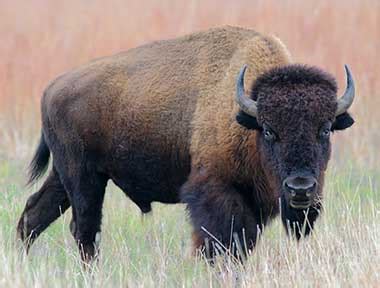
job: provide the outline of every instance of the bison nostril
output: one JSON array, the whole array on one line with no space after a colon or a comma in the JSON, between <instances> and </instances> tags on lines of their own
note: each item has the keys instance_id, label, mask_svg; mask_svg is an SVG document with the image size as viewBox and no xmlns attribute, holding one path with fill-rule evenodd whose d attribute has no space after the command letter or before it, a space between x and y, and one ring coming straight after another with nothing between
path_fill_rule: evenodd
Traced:
<instances>
[{"instance_id":1,"label":"bison nostril","mask_svg":"<svg viewBox=\"0 0 380 288\"><path fill-rule=\"evenodd\" d=\"M306 193L305 193L307 197L310 197L315 190L316 186L316 183L314 183L310 188L306 190Z\"/></svg>"},{"instance_id":2,"label":"bison nostril","mask_svg":"<svg viewBox=\"0 0 380 288\"><path fill-rule=\"evenodd\" d=\"M317 182L315 178L311 176L290 176L285 179L283 183L284 188L290 193L292 197L301 196L311 197L315 190Z\"/></svg>"}]
</instances>

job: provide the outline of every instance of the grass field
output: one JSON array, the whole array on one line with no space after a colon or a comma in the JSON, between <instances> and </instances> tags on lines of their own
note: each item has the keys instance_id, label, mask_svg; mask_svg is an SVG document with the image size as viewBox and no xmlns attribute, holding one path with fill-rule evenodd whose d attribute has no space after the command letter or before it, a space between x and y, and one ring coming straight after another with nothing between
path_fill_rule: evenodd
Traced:
<instances>
[{"instance_id":1,"label":"grass field","mask_svg":"<svg viewBox=\"0 0 380 288\"><path fill-rule=\"evenodd\" d=\"M67 213L41 236L34 245L29 256L25 258L19 244L15 240L15 223L23 207L27 192L22 185L24 180L20 174L23 167L12 162L2 161L0 165L0 257L0 286L7 287L187 287L255 287L259 286L268 287L278 286L283 287L377 287L380 283L380 204L380 197L378 187L379 174L371 174L351 168L338 172L334 168L330 169L326 189L325 210L312 236L298 243L287 238L280 221L276 221L267 229L244 268L227 262L219 261L215 268L208 267L202 259L192 257L189 251L191 230L188 223L184 207L180 205L154 205L152 214L143 219L138 209L120 191L113 187L109 187L105 203L100 263L91 271L83 271L79 259L77 250L68 228L71 215Z\"/></svg>"},{"instance_id":2,"label":"grass field","mask_svg":"<svg viewBox=\"0 0 380 288\"><path fill-rule=\"evenodd\" d=\"M238 0L176 1L145 1L129 0L95 1L0 0L0 127L0 287L259 287L380 287L380 112L380 2L375 0L317 1ZM317 65L336 75L342 92L344 80L343 63L349 64L354 74L358 90L352 113L356 121L353 128L333 136L334 148L325 188L325 210L312 236L298 243L288 238L278 220L268 227L244 268L221 260L212 268L189 254L191 229L183 206L155 204L151 215L142 219L139 210L111 183L106 194L100 261L91 271L83 271L75 245L68 228L71 216L69 211L38 239L28 257L24 257L16 238L16 224L28 196L39 188L40 183L25 189L26 169L36 144L40 125L39 102L43 89L49 81L61 73L93 58L111 54L157 39L167 38L221 24L229 24L255 28L259 31L277 35L285 42L297 62Z\"/></svg>"}]
</instances>

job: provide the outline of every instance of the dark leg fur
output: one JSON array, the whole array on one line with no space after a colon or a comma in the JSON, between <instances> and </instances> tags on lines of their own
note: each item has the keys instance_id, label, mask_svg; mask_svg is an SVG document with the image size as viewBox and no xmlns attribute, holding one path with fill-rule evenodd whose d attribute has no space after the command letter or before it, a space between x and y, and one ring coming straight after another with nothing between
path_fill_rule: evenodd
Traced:
<instances>
[{"instance_id":1,"label":"dark leg fur","mask_svg":"<svg viewBox=\"0 0 380 288\"><path fill-rule=\"evenodd\" d=\"M307 210L297 210L292 208L287 205L285 200L281 198L281 211L282 215L281 216L283 224L288 234L294 235L298 241L302 237L309 235L312 231L314 226L315 221L320 214L321 206L312 207Z\"/></svg>"},{"instance_id":2,"label":"dark leg fur","mask_svg":"<svg viewBox=\"0 0 380 288\"><path fill-rule=\"evenodd\" d=\"M78 167L71 171L75 171L75 175L65 176L68 174L63 173L62 180L69 195L73 211L73 220L70 224L70 229L79 247L81 255L83 261L89 262L98 254L98 239L96 238L100 236L100 229L102 213L102 208L105 190L108 179L106 176L95 172L95 168L89 163L83 167Z\"/></svg>"},{"instance_id":3,"label":"dark leg fur","mask_svg":"<svg viewBox=\"0 0 380 288\"><path fill-rule=\"evenodd\" d=\"M25 242L27 252L31 245L38 236L55 220L70 207L70 204L65 190L59 179L59 178L55 170L53 169L48 177L39 191L30 196L18 223L17 229L18 237Z\"/></svg>"},{"instance_id":4,"label":"dark leg fur","mask_svg":"<svg viewBox=\"0 0 380 288\"><path fill-rule=\"evenodd\" d=\"M198 249L205 254L208 259L212 260L216 253L225 252L230 253L240 260L246 257L246 252L255 246L257 235L257 222L254 215L241 196L233 187L213 179L193 179L196 177L191 177L189 181L183 186L181 192L182 202L186 203L189 211L194 230L193 236L194 248Z\"/></svg>"}]
</instances>

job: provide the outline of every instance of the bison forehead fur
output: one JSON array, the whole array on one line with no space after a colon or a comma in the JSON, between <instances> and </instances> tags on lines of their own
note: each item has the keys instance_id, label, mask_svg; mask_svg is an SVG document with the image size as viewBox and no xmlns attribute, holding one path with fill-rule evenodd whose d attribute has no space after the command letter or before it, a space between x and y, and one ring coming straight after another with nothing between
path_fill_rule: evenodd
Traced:
<instances>
[{"instance_id":1,"label":"bison forehead fur","mask_svg":"<svg viewBox=\"0 0 380 288\"><path fill-rule=\"evenodd\" d=\"M333 121L335 117L336 103L336 95L337 89L335 79L330 75L314 67L307 67L299 65L293 65L273 69L260 77L254 84L252 90L252 98L258 100L258 108L260 112L259 122L268 122L279 130L292 125L298 127L308 119L306 123L310 123L310 129L318 129L323 121Z\"/></svg>"},{"instance_id":2,"label":"bison forehead fur","mask_svg":"<svg viewBox=\"0 0 380 288\"><path fill-rule=\"evenodd\" d=\"M73 209L73 219L70 225L71 231L79 246L82 258L88 260L95 256L100 232L101 211L106 184L110 179L124 191L145 213L150 211L153 200L168 203L186 203L194 229L194 245L212 256L217 243L222 244L222 248L231 247L230 238L247 244L248 250L254 246L260 228L279 212L279 197L281 197L284 224L310 223L303 231L309 232L321 208L319 204L310 208L308 221L304 221L307 213L289 208L279 190L272 172L278 165L268 166L263 159L268 159L268 150L263 143L263 126L265 122L288 139L300 137L298 131L316 131L324 120L333 122L332 129L345 129L354 122L347 113L335 118L337 88L333 77L318 69L291 64L290 53L276 37L262 35L252 30L227 26L193 34L175 39L155 42L112 56L98 59L63 75L54 80L45 91L42 103L42 130L40 143L31 165L31 180L38 178L43 172L49 161L49 154L53 156L52 170L45 183L25 208L18 226L19 236L29 244L70 205ZM256 119L240 111L234 99L237 73L244 63L248 66L245 87L252 87L251 97L257 101L259 114ZM299 237L301 229L293 232Z\"/></svg>"}]
</instances>

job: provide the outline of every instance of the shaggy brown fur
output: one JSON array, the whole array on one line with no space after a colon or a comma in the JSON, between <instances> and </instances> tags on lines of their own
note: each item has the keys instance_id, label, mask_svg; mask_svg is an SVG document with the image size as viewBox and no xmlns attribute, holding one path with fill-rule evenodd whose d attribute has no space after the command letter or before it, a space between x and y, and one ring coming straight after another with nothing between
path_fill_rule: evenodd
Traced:
<instances>
[{"instance_id":1,"label":"shaggy brown fur","mask_svg":"<svg viewBox=\"0 0 380 288\"><path fill-rule=\"evenodd\" d=\"M110 57L99 59L57 78L47 87L42 100L42 135L40 145L32 165L32 180L38 178L49 159L49 152L53 155L53 173L37 194L45 197L32 196L37 201L29 201L17 228L23 241L29 237L33 240L58 216L54 213L48 217L38 211L50 204L51 211L65 210L69 202L73 209L72 232L81 249L84 260L94 257L93 244L100 227L102 205L106 183L110 178L145 212L149 212L153 201L176 203L180 201L187 203L194 229L195 248L204 248L206 238L213 248L215 243L209 232L226 247L230 247L231 231L250 249L255 245L258 229L279 212L278 199L281 195L278 183L280 174L272 173L276 165L268 163L274 159L264 155L269 151L263 148L261 126L266 120L278 131L284 131L287 137L301 139L303 134L297 132L295 112L299 113L305 124L301 130L316 133L320 121L332 120L336 102L334 81L320 71L296 66L280 70L273 69L289 65L291 59L288 52L277 38L262 35L252 30L232 27L222 27L171 40L154 42ZM258 99L260 119L254 119L240 111L234 101L237 73L244 64L248 65L245 87L251 87L259 75L264 75L253 89L252 96ZM301 80L285 78L286 70L292 75L311 75ZM289 210L297 215L291 218L292 223L304 220L296 212ZM286 163L288 154L284 147L282 158ZM239 123L235 120L238 113L241 117ZM61 198L63 188L66 192L66 197ZM326 166L320 166L321 176ZM310 101L303 97L311 94ZM307 115L315 115L310 121ZM328 155L322 160L327 163Z\"/></svg>"}]
</instances>

